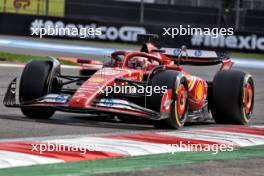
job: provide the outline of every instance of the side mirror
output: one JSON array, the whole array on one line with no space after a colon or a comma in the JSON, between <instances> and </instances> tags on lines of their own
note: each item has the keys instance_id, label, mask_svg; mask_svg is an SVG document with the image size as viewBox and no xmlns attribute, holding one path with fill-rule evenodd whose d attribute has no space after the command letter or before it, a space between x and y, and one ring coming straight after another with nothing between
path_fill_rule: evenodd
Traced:
<instances>
[{"instance_id":1,"label":"side mirror","mask_svg":"<svg viewBox=\"0 0 264 176\"><path fill-rule=\"evenodd\" d=\"M154 49L150 51L152 52L156 52L165 53L167 51L159 49L158 49Z\"/></svg>"}]
</instances>

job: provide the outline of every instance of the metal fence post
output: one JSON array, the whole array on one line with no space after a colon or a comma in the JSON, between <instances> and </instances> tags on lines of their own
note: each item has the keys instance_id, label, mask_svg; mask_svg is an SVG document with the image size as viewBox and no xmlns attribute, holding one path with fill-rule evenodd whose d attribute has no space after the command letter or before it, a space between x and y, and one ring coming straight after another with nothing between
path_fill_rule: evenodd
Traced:
<instances>
[{"instance_id":1,"label":"metal fence post","mask_svg":"<svg viewBox=\"0 0 264 176\"><path fill-rule=\"evenodd\" d=\"M237 0L236 5L236 14L235 25L235 29L238 30L239 29L240 17L240 0Z\"/></svg>"},{"instance_id":2,"label":"metal fence post","mask_svg":"<svg viewBox=\"0 0 264 176\"><path fill-rule=\"evenodd\" d=\"M144 21L144 0L141 0L140 9L140 23L143 23Z\"/></svg>"},{"instance_id":3,"label":"metal fence post","mask_svg":"<svg viewBox=\"0 0 264 176\"><path fill-rule=\"evenodd\" d=\"M49 14L49 0L44 1L46 2L45 5L45 15L48 16Z\"/></svg>"},{"instance_id":4,"label":"metal fence post","mask_svg":"<svg viewBox=\"0 0 264 176\"><path fill-rule=\"evenodd\" d=\"M221 21L223 9L223 2L218 9L218 15L217 24L220 29L221 26Z\"/></svg>"}]
</instances>

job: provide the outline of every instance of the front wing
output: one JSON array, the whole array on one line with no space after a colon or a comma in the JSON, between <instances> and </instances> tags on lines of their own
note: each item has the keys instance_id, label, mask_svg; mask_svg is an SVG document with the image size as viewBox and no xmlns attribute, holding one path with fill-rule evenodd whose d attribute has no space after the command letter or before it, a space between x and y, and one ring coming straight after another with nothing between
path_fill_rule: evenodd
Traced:
<instances>
[{"instance_id":1,"label":"front wing","mask_svg":"<svg viewBox=\"0 0 264 176\"><path fill-rule=\"evenodd\" d=\"M75 113L99 114L115 114L133 116L137 116L146 118L154 120L161 120L162 116L157 112L154 111L125 100L118 99L106 98L96 99L93 103L93 105L85 108L80 108L72 107L67 103L71 96L66 94L49 94L39 98L35 100L24 102L17 102L17 80L16 78L10 83L5 96L3 102L6 107L15 107L20 108L24 107L37 108L51 108L60 111Z\"/></svg>"}]
</instances>

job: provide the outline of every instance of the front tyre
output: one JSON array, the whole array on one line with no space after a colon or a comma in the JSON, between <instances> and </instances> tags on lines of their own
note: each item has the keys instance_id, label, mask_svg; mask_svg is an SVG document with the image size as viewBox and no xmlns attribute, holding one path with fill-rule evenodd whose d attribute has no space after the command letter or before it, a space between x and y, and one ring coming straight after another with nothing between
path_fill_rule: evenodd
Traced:
<instances>
[{"instance_id":1,"label":"front tyre","mask_svg":"<svg viewBox=\"0 0 264 176\"><path fill-rule=\"evenodd\" d=\"M218 71L215 76L213 82L212 94L213 93L212 115L214 119L217 123L232 124L241 124L245 125L248 124L252 115L254 104L254 82L252 76L246 73L240 71L232 70L227 70L223 71Z\"/></svg>"},{"instance_id":2,"label":"front tyre","mask_svg":"<svg viewBox=\"0 0 264 176\"><path fill-rule=\"evenodd\" d=\"M42 109L31 108L27 108L23 107L22 109L21 107L21 112L26 116L33 119L48 119L54 115L55 111L56 110L46 108Z\"/></svg>"},{"instance_id":3,"label":"front tyre","mask_svg":"<svg viewBox=\"0 0 264 176\"><path fill-rule=\"evenodd\" d=\"M51 91L51 86L52 80L50 73L52 67L52 63L50 61L40 60L33 60L26 65L21 76L19 93L19 97L20 103L27 102L29 102L36 99L41 97L47 94ZM21 112L26 116L30 118L43 119L47 119L51 117L55 112L53 109L47 108L38 109L30 107L21 107Z\"/></svg>"},{"instance_id":4,"label":"front tyre","mask_svg":"<svg viewBox=\"0 0 264 176\"><path fill-rule=\"evenodd\" d=\"M151 81L152 88L158 87L162 88L162 87L166 86L166 91L163 91L163 93L157 93L153 92L152 96L149 99L148 103L149 108L161 113L162 120L153 122L156 128L162 128L177 129L183 126L186 121L188 113L188 89L187 80L185 76L181 73L176 71L170 70L166 70L156 74Z\"/></svg>"}]
</instances>

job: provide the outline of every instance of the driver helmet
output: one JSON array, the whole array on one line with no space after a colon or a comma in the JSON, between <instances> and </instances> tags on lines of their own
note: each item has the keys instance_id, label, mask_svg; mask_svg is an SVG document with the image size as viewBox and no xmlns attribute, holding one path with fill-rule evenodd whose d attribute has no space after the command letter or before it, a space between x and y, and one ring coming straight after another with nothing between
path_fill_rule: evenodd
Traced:
<instances>
[{"instance_id":1,"label":"driver helmet","mask_svg":"<svg viewBox=\"0 0 264 176\"><path fill-rule=\"evenodd\" d=\"M135 57L131 59L128 61L128 66L129 68L138 69L142 69L146 68L149 63L150 65L150 63L147 58L141 57Z\"/></svg>"}]
</instances>

